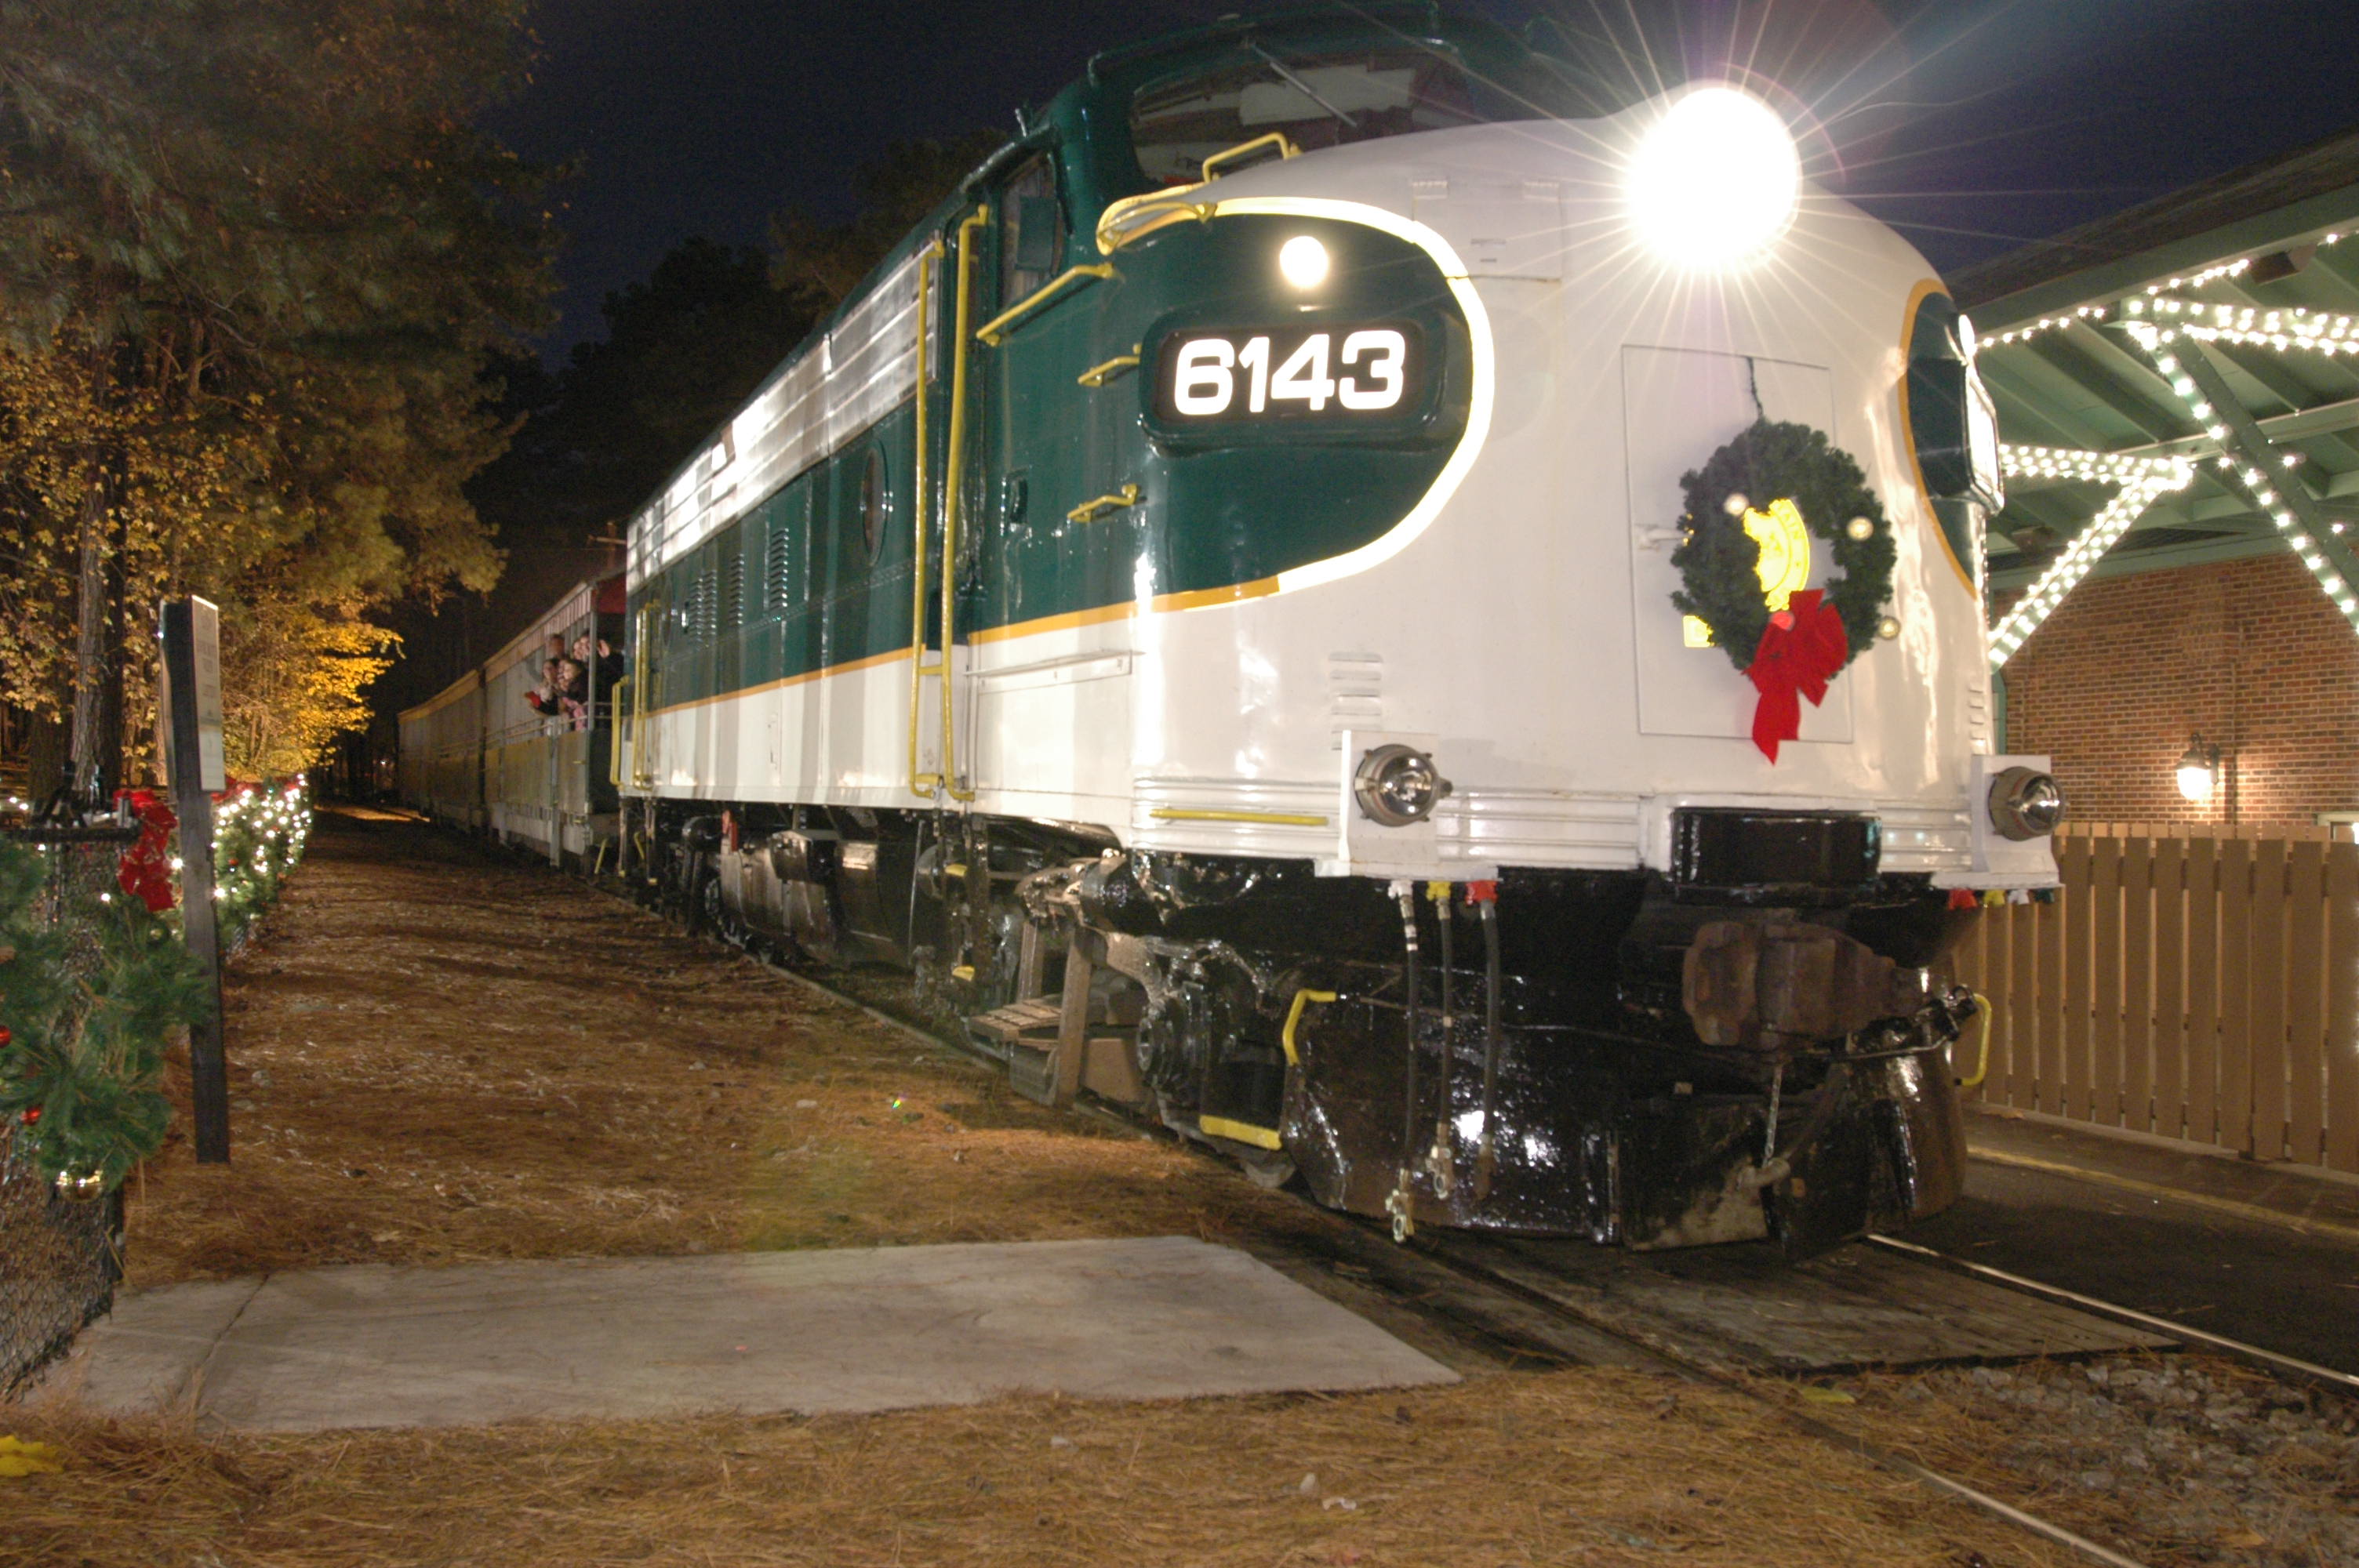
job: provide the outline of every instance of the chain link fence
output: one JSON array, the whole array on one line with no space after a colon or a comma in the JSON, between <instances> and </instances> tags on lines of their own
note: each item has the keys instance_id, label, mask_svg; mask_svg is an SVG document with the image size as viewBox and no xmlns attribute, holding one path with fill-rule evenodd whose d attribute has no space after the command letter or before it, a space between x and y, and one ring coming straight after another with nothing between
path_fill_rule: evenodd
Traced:
<instances>
[{"instance_id":1,"label":"chain link fence","mask_svg":"<svg viewBox=\"0 0 2359 1568\"><path fill-rule=\"evenodd\" d=\"M0 1128L0 1400L19 1392L40 1368L65 1351L79 1330L109 1309L122 1273L123 1205L120 1190L89 1201L61 1196L25 1157L14 1125ZM138 837L136 828L36 828L9 830L8 838L42 848L51 862L42 911L52 923L60 917L70 892L104 890L114 884L122 850ZM69 968L94 975L102 957L96 933L72 933Z\"/></svg>"}]
</instances>

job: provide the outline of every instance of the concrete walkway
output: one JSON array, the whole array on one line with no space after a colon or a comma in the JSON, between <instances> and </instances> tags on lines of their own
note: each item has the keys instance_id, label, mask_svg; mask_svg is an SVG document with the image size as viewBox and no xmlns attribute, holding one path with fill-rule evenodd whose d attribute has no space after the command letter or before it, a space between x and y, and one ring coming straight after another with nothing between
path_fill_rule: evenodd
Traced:
<instances>
[{"instance_id":1,"label":"concrete walkway","mask_svg":"<svg viewBox=\"0 0 2359 1568\"><path fill-rule=\"evenodd\" d=\"M53 1390L109 1412L192 1408L207 1426L274 1431L477 1423L531 1418L675 1416L703 1411L864 1412L1049 1391L1092 1399L1151 1399L1455 1382L1451 1371L1243 1253L1182 1238L495 1263L435 1269L361 1265L127 1293L49 1382Z\"/></svg>"}]
</instances>

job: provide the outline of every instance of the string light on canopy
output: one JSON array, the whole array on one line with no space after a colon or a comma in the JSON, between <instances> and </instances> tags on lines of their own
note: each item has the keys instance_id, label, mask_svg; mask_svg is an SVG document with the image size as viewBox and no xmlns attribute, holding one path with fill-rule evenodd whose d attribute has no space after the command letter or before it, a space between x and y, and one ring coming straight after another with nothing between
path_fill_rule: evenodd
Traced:
<instances>
[{"instance_id":1,"label":"string light on canopy","mask_svg":"<svg viewBox=\"0 0 2359 1568\"><path fill-rule=\"evenodd\" d=\"M2180 326L2160 326L2149 319L2125 322L2125 330L2149 355L2171 390L2215 438L2232 446L2233 471L2354 629L2359 633L2359 598L2343 574L2325 557L2319 545L2296 514L2297 503L2277 492L2262 464L2262 454L2246 449L2253 444L2236 437L2180 356L2178 346L2186 330Z\"/></svg>"},{"instance_id":2,"label":"string light on canopy","mask_svg":"<svg viewBox=\"0 0 2359 1568\"><path fill-rule=\"evenodd\" d=\"M2196 465L2186 458L2161 458L2001 444L2001 464L2008 476L2107 482L2119 486L2115 494L2071 546L2050 565L1990 634L1987 656L1994 668L2006 663L2148 507L2163 495L2182 490L2192 481Z\"/></svg>"}]
</instances>

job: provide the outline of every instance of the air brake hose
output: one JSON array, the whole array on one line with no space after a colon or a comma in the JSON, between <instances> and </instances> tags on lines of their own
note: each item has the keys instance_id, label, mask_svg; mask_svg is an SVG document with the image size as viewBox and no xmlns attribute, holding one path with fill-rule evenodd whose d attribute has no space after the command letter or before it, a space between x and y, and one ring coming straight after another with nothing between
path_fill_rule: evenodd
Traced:
<instances>
[{"instance_id":1,"label":"air brake hose","mask_svg":"<svg viewBox=\"0 0 2359 1568\"><path fill-rule=\"evenodd\" d=\"M1496 881L1470 882L1467 898L1478 908L1484 946L1484 1039L1480 1137L1474 1180L1474 1196L1477 1203L1488 1200L1495 1165L1494 1126L1496 1081L1502 1039L1500 1018L1503 982L1499 935L1496 919Z\"/></svg>"},{"instance_id":2,"label":"air brake hose","mask_svg":"<svg viewBox=\"0 0 2359 1568\"><path fill-rule=\"evenodd\" d=\"M1453 885L1447 881L1428 881L1427 895L1435 906L1439 927L1440 1004L1440 1046L1437 1106L1431 1144L1425 1160L1438 1197L1447 1202L1452 1183L1451 1160L1451 1083L1454 1073L1453 947L1454 906L1452 902Z\"/></svg>"},{"instance_id":3,"label":"air brake hose","mask_svg":"<svg viewBox=\"0 0 2359 1568\"><path fill-rule=\"evenodd\" d=\"M1404 1141L1400 1163L1405 1172L1415 1163L1418 1124L1418 1041L1420 989L1419 943L1413 887L1408 881L1392 884L1402 916L1405 949L1405 1108Z\"/></svg>"},{"instance_id":4,"label":"air brake hose","mask_svg":"<svg viewBox=\"0 0 2359 1568\"><path fill-rule=\"evenodd\" d=\"M1404 1135L1394 1190L1386 1201L1395 1242L1404 1242L1414 1233L1414 1201L1411 1184L1415 1162L1418 1119L1417 1061L1419 981L1419 946L1413 883L1400 880L1392 882L1387 891L1397 901L1402 916L1405 947L1405 1114Z\"/></svg>"}]
</instances>

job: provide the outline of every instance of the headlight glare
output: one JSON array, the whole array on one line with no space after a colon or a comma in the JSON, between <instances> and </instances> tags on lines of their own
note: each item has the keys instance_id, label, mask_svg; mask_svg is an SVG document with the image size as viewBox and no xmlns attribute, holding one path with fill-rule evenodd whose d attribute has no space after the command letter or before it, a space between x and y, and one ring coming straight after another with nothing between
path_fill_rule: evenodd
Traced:
<instances>
[{"instance_id":1,"label":"headlight glare","mask_svg":"<svg viewBox=\"0 0 2359 1568\"><path fill-rule=\"evenodd\" d=\"M1762 101L1731 86L1698 88L1680 98L1642 138L1627 170L1627 192L1633 220L1645 243L1665 259L1691 271L1734 267L1756 258L1787 232L1796 211L1800 184L1799 159L1793 138L1781 118Z\"/></svg>"}]
</instances>

